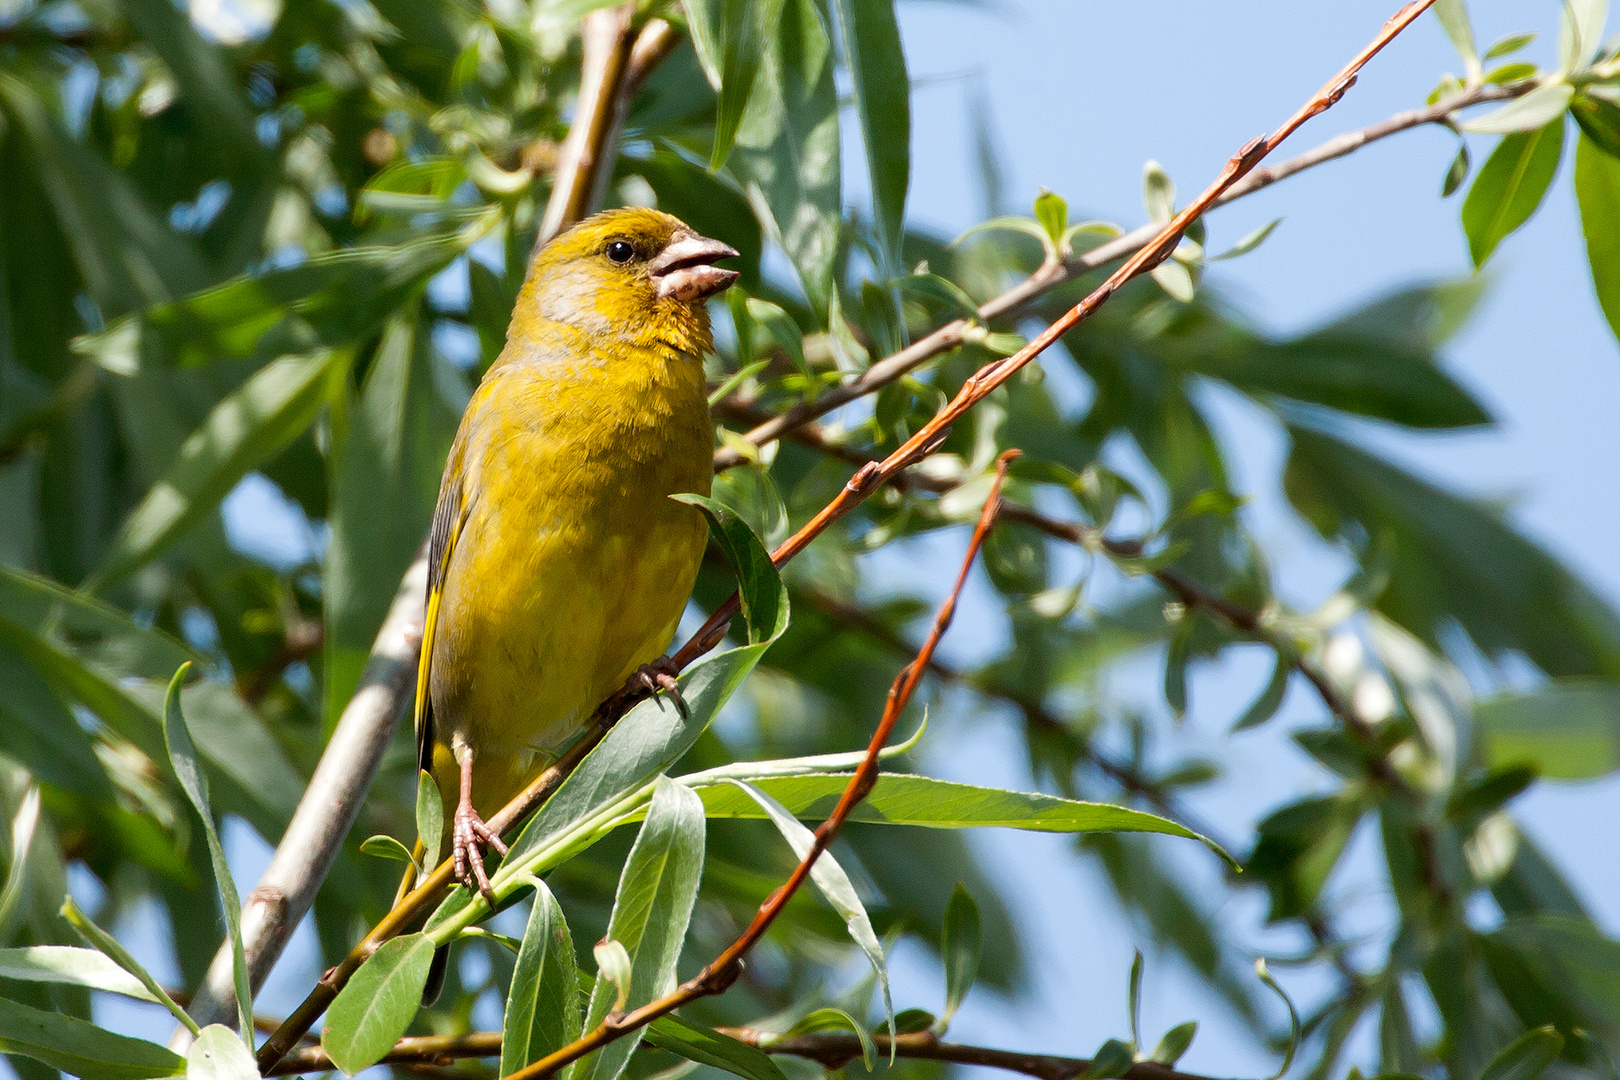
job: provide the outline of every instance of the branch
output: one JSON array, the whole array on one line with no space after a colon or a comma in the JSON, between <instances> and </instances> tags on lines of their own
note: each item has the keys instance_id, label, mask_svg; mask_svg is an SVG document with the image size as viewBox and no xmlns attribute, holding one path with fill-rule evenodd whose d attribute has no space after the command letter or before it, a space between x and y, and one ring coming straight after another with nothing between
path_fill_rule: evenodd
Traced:
<instances>
[{"instance_id":1,"label":"branch","mask_svg":"<svg viewBox=\"0 0 1620 1080\"><path fill-rule=\"evenodd\" d=\"M885 1033L871 1033L871 1038L878 1055L893 1054L898 1057L991 1067L1020 1073L1043 1080L1074 1080L1091 1069L1092 1060L1053 1055L1023 1053L940 1041L932 1032L924 1031L890 1037ZM777 1034L746 1028L719 1028L722 1033L772 1054L789 1055L815 1061L830 1069L837 1069L863 1056L859 1038L852 1033L836 1032L815 1033L784 1039ZM1211 1080L1197 1074L1183 1073L1153 1062L1136 1062L1123 1075L1126 1080Z\"/></svg>"},{"instance_id":2,"label":"branch","mask_svg":"<svg viewBox=\"0 0 1620 1080\"><path fill-rule=\"evenodd\" d=\"M1045 1080L1074 1080L1091 1068L1091 1060L1054 1055L1022 1053L940 1041L929 1032L902 1034L892 1040L884 1033L871 1034L877 1053L902 1058L931 1060L997 1068ZM837 1032L819 1033L786 1039L757 1029L722 1027L721 1033L774 1055L800 1057L835 1070L862 1056L862 1048L856 1035ZM459 1059L499 1055L502 1035L498 1032L476 1032L458 1036L403 1037L379 1064L416 1065L445 1065ZM323 1047L302 1047L287 1055L268 1075L277 1076L333 1070L334 1066ZM1148 1061L1135 1064L1124 1074L1125 1080L1211 1080L1201 1075L1181 1072Z\"/></svg>"},{"instance_id":3,"label":"branch","mask_svg":"<svg viewBox=\"0 0 1620 1080\"><path fill-rule=\"evenodd\" d=\"M1147 224L1063 263L1045 263L1026 279L977 308L977 319L958 319L944 325L899 352L876 362L853 381L824 390L814 401L803 402L745 432L743 438L758 447L785 436L809 422L863 396L869 395L935 358L966 343L974 327L1020 311L1055 288L1136 253L1154 241L1162 231L1157 224ZM1301 155L1271 167L1256 168L1209 203L1208 209L1224 206L1307 169L1348 155L1364 146L1401 132L1430 124L1452 125L1458 112L1474 105L1519 97L1535 87L1533 79L1512 84L1478 86L1429 108L1405 111L1365 129L1344 133ZM730 447L715 452L716 470L741 465L743 456Z\"/></svg>"}]
</instances>

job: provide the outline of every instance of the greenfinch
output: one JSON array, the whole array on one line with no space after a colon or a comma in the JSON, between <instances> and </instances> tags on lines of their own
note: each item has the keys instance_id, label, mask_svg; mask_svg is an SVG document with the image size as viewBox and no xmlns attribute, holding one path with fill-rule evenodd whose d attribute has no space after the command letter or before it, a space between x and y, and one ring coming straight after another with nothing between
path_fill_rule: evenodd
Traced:
<instances>
[{"instance_id":1,"label":"greenfinch","mask_svg":"<svg viewBox=\"0 0 1620 1080\"><path fill-rule=\"evenodd\" d=\"M450 450L431 527L428 590L416 694L415 727L420 766L435 777L447 807L456 877L490 894L482 848L506 849L484 822L574 739L600 703L634 676L650 690L675 687L670 671L656 663L672 639L707 543L703 515L670 495L710 492L712 437L702 358L713 347L705 300L729 287L739 274L714 264L739 253L663 212L640 208L602 212L554 238L536 254L517 300L504 348L472 397Z\"/></svg>"}]
</instances>

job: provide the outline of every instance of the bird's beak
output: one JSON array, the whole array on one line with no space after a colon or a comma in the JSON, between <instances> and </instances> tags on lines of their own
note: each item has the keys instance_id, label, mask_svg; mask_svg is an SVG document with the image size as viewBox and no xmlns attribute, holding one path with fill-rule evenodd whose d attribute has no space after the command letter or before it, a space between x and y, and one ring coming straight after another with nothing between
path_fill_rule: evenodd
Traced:
<instances>
[{"instance_id":1,"label":"bird's beak","mask_svg":"<svg viewBox=\"0 0 1620 1080\"><path fill-rule=\"evenodd\" d=\"M716 260L739 257L739 252L725 243L687 232L677 234L649 264L649 272L659 297L685 302L696 302L716 294L730 286L740 275L737 271L712 265Z\"/></svg>"}]
</instances>

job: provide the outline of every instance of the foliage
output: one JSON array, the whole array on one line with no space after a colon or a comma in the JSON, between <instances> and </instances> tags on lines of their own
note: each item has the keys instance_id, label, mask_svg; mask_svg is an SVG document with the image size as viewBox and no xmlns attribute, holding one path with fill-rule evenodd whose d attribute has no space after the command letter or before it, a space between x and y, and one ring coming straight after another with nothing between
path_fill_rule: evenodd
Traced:
<instances>
[{"instance_id":1,"label":"foliage","mask_svg":"<svg viewBox=\"0 0 1620 1080\"><path fill-rule=\"evenodd\" d=\"M883 581L905 559L943 581L932 540L978 517L1000 451L1021 448L983 565L1011 638L1003 654L973 668L931 667L935 730L999 709L1021 719L1035 791L1013 792L919 775L903 746L768 935L748 981L584 1058L573 1080L645 1076L686 1063L773 1080L805 1038L843 1038L869 1069L906 1036L944 1036L969 990L1016 993L1031 949L960 829L997 826L1073 834L1140 925L1312 1078L1343 1075L1349 1032L1376 1015L1379 1072L1470 1079L1603 1072L1620 1032L1619 953L1513 818L1509 803L1537 779L1599 776L1620 767L1620 615L1491 506L1437 485L1368 449L1367 422L1442 432L1493 422L1440 357L1485 287L1479 277L1407 287L1291 339L1262 334L1220 294L1207 265L1259 247L1275 221L1211 259L1202 220L1150 276L1128 285L1041 360L1091 391L1081 408L1032 367L967 415L922 466L839 521L779 574L764 552L820 510L865 459L894 451L981 367L1085 296L1121 226L1073 219L1063 197L1043 189L1028 217L995 216L954 243L907 225L911 90L892 0L652 1L633 20L667 19L677 42L629 104L605 200L656 203L744 253L710 366L720 452L738 459L703 501L714 541L693 599L706 613L741 592L735 642L680 675L687 710L642 701L519 832L493 878L497 906L529 905L503 938L483 897L459 889L417 931L385 943L336 996L320 1044L347 1074L377 1062L406 1033L464 1034L481 994L504 999L502 1076L667 991L719 951L781 882L843 792L926 604ZM177 929L175 965L191 991L224 941L244 1022L253 1008L219 825L229 815L278 842L425 532L459 410L499 348L542 217L581 76L579 19L603 3L545 0L250 4L183 10L165 0L12 5L0 36L0 803L0 1048L26 1080L258 1075L235 1033L206 1025L186 1056L91 1024L91 991L183 1008L102 927L151 899ZM1523 61L1524 34L1479 53L1462 0L1434 5L1464 64L1435 91L1465 143L1446 176L1476 270L1534 217L1569 154L1597 300L1620 335L1620 50L1602 43L1605 0L1568 0L1554 67ZM1291 689L1321 698L1321 722L1294 739L1335 784L1277 809L1230 848L1243 867L1224 887L1265 892L1270 920L1300 929L1332 987L1282 1028L1274 978L1173 844L1212 837L1185 825L1178 792L1213 775L1207 760L1163 761L1171 715L1216 711L1246 730L1271 721ZM1356 571L1313 612L1283 602L1206 406L1210 384L1244 397L1289 438L1284 495ZM387 910L417 827L433 849L441 826L402 734L313 909L324 962L335 965ZM1347 952L1333 878L1362 827L1375 829L1400 921L1388 947ZM955 319L958 343L782 441L749 440L759 421L817 401ZM1140 956L1128 979L1131 1029L1091 1054L1090 1078L1181 1059L1197 1023L1142 1040ZM1276 662L1252 703L1188 699L1188 669L1259 642ZM259 497L309 535L293 556L267 555L224 524L225 501ZM903 940L939 958L941 1012L890 1001L887 960ZM1145 656L1164 662L1165 713L1140 716L1109 695L1109 674ZM859 138L870 175L870 208L846 208L840 152ZM1143 170L1146 220L1167 222L1179 205L1172 179L1152 161ZM441 946L489 960L456 966L436 1007L418 1004ZM95 920L63 904L71 865L107 886ZM1506 667L1535 674L1483 697ZM756 1027L756 1048L718 1028Z\"/></svg>"}]
</instances>

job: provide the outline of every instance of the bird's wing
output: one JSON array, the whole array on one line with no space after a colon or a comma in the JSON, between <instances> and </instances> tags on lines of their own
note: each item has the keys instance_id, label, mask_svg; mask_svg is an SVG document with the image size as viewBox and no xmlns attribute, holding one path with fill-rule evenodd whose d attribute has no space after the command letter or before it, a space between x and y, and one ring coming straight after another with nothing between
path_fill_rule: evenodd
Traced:
<instances>
[{"instance_id":1,"label":"bird's wing","mask_svg":"<svg viewBox=\"0 0 1620 1080\"><path fill-rule=\"evenodd\" d=\"M461 468L461 448L459 438L452 451L430 529L427 595L417 676L414 717L418 767L431 773L433 769L434 724L430 695L430 675L439 606L445 578L458 536L466 519L469 501L464 497Z\"/></svg>"}]
</instances>

